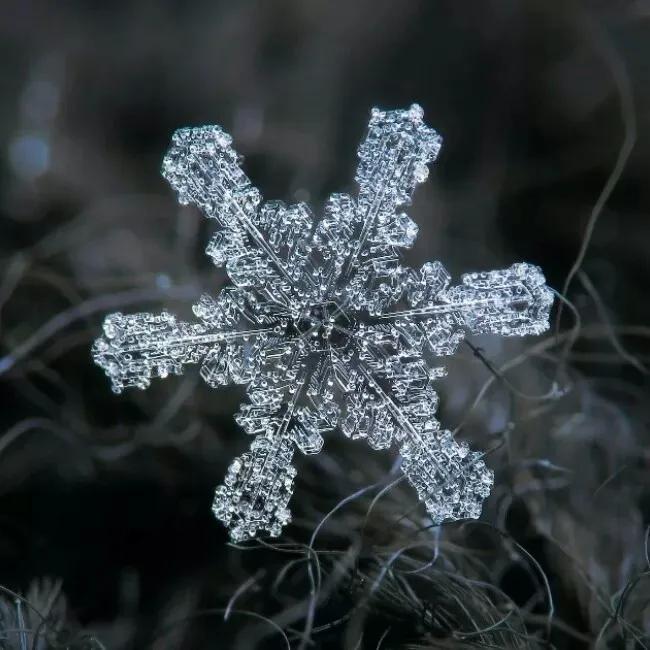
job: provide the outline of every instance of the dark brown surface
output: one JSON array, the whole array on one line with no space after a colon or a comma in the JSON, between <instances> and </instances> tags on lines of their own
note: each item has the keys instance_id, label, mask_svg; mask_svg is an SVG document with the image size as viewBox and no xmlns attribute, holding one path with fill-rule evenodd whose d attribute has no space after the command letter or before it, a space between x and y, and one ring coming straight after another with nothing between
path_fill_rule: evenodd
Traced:
<instances>
[{"instance_id":1,"label":"dark brown surface","mask_svg":"<svg viewBox=\"0 0 650 650\"><path fill-rule=\"evenodd\" d=\"M301 630L310 628L314 648L377 648L416 647L542 647L550 601L541 569L553 595L552 641L560 648L576 648L601 635L603 647L621 647L648 632L645 532L650 518L648 483L648 382L640 363L648 365L650 86L648 22L650 5L645 1L596 3L411 1L273 2L8 3L0 27L0 585L23 593L40 577L61 578L68 605L66 627L95 634L107 648L282 648L284 643L273 627L245 613L222 617L231 597L244 585L233 608L273 617L298 648ZM321 553L323 581L311 624L309 553L232 549L208 507L229 460L247 444L231 417L242 394L236 389L213 391L191 376L116 397L89 355L104 312L169 306L184 314L201 290L216 291L226 279L202 253L212 226L191 209L179 209L158 170L174 128L216 121L232 134L251 178L268 198L308 200L319 207L329 192L351 188L355 154L371 106L402 107L416 100L445 140L439 161L411 211L421 230L409 263L440 258L454 274L527 260L542 265L550 284L560 289L578 253L590 218L628 134L634 148L598 220L581 268L567 294L582 315L582 335L557 386L567 394L554 400L529 400L520 393L544 395L554 379L561 348L549 345L492 386L476 409L468 409L491 373L468 347L451 364L441 390L443 419L479 448L499 448L488 458L497 480L480 524L445 526L436 541L412 492L400 483L384 495L365 518L373 498L390 480L395 458L333 435L318 458L301 459L293 508L297 519L281 542L308 543L316 524L342 499L376 482L380 484L331 515L314 545ZM540 342L472 341L496 367ZM6 636L0 647L21 648L19 636L7 625L16 608L10 596L0 609ZM416 542L422 545L403 552L387 572L383 568L397 550ZM562 332L574 324L570 310L564 310Z\"/></svg>"}]
</instances>

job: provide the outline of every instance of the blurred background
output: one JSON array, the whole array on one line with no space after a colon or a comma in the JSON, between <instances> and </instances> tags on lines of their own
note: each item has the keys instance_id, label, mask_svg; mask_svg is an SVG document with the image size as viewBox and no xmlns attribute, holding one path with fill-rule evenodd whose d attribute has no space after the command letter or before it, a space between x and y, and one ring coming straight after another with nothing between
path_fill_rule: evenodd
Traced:
<instances>
[{"instance_id":1,"label":"blurred background","mask_svg":"<svg viewBox=\"0 0 650 650\"><path fill-rule=\"evenodd\" d=\"M650 1L455 1L309 0L84 3L4 2L0 39L0 648L11 648L495 648L634 648L650 646L649 474L650 200ZM448 363L449 375L440 385L442 422L482 451L497 478L481 520L431 527L413 492L399 481L395 454L371 452L366 445L331 436L320 456L297 459L299 474L292 504L295 520L281 539L233 547L210 511L212 494L230 461L249 444L231 419L243 394L238 388L212 391L193 373L116 397L88 351L106 312L169 309L186 316L201 291L218 292L226 277L202 254L213 226L194 209L180 207L158 172L172 133L178 126L218 123L232 134L249 176L267 198L310 202L317 211L330 192L352 190L357 148L372 106L402 108L416 101L424 107L426 121L444 136L443 151L410 211L421 230L407 263L440 259L454 275L526 261L538 264L566 302L547 336L522 340L475 339Z\"/></svg>"}]
</instances>

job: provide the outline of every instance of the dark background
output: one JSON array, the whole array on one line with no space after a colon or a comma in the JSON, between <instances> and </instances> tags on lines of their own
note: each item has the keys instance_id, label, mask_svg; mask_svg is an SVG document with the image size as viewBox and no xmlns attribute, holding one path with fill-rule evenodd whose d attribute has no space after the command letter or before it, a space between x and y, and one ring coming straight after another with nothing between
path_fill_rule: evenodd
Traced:
<instances>
[{"instance_id":1,"label":"dark background","mask_svg":"<svg viewBox=\"0 0 650 650\"><path fill-rule=\"evenodd\" d=\"M0 605L0 648L284 648L332 648L543 647L646 647L650 642L648 527L650 523L648 365L649 312L650 2L606 2L389 0L222 2L24 2L3 3L0 39L0 583L7 590ZM417 101L445 141L441 155L410 211L421 231L408 263L440 258L453 274L529 261L542 266L550 285L561 291L576 259L558 336L519 341L473 340L481 354L463 346L440 385L442 422L488 454L497 479L480 524L456 523L432 530L412 491L400 483L373 500L395 477L395 458L334 435L321 455L298 461L299 474L292 506L296 519L273 549L255 543L234 549L210 512L211 495L231 459L248 444L231 419L242 393L236 388L212 391L192 374L116 397L88 352L105 312L170 308L184 315L202 290L216 292L226 279L202 253L212 226L193 209L179 207L158 171L172 132L179 126L218 123L233 135L248 174L266 197L309 201L317 210L330 192L353 189L355 154L372 106L403 107ZM305 546L318 523L339 501L374 484L329 517L310 551ZM474 403L491 372L518 358Z\"/></svg>"}]
</instances>

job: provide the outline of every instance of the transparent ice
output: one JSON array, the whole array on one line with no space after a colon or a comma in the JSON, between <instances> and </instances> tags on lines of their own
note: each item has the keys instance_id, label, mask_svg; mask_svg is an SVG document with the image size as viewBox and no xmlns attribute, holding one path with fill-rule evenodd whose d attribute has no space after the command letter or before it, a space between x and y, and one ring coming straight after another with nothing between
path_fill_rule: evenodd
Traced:
<instances>
[{"instance_id":1,"label":"transparent ice","mask_svg":"<svg viewBox=\"0 0 650 650\"><path fill-rule=\"evenodd\" d=\"M503 270L465 274L455 287L441 262L425 263L419 271L403 265L399 250L413 245L419 229L405 211L417 184L424 182L441 146L441 136L423 123L421 107L414 105L406 110L372 110L367 135L358 152L357 195L333 194L326 203L323 218L317 221L305 203L265 202L243 171L230 137L218 125L177 130L161 170L184 204L195 204L219 226L205 250L217 266L224 266L232 283L216 296L203 295L193 307L197 322L181 322L169 313L110 314L104 321L104 334L93 344L93 360L105 370L116 394L131 386L145 389L153 378L182 373L187 364L197 364L201 376L212 388L233 383L245 385L248 398L234 419L253 438L249 451L232 461L222 485L217 487L213 507L216 517L226 525L233 541L241 541L265 532L276 537L291 518L288 507L296 471L291 464L295 446L306 455L320 452L326 434L337 428L351 439L365 439L375 451L396 445L403 460L401 467L434 522L479 516L483 499L489 494L494 477L480 456L441 427L435 417L438 400L433 384L446 374L438 358L455 352L466 331L514 336L545 332L553 299L539 268L522 262Z\"/></svg>"}]
</instances>

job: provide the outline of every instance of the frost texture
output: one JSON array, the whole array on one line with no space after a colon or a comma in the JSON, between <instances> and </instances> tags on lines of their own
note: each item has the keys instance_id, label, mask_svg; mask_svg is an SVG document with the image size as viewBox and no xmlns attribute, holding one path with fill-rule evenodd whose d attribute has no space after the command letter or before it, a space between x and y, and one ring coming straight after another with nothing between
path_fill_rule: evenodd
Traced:
<instances>
[{"instance_id":1,"label":"frost texture","mask_svg":"<svg viewBox=\"0 0 650 650\"><path fill-rule=\"evenodd\" d=\"M494 476L477 454L440 427L435 417L438 400L433 384L445 374L438 357L454 354L466 331L508 336L538 334L547 329L552 297L539 268L522 262L504 270L465 274L460 285L450 287L450 276L440 262L426 263L419 271L402 265L399 249L413 245L419 228L405 212L417 184L425 180L442 144L439 135L423 123L421 107L414 105L408 110L372 111L367 137L358 150L357 195L331 195L318 222L305 203L264 202L243 171L229 136L217 125L177 130L161 170L184 204L193 203L219 225L206 250L217 266L224 266L232 282L215 297L204 294L193 307L197 323L181 322L168 313L110 314L104 321L104 335L93 344L93 359L106 371L117 394L130 385L145 389L153 378L182 373L186 364L198 364L201 377L212 387L234 383L246 385L248 399L234 419L253 439L250 450L232 462L222 485L218 486L212 510L238 542L265 532L276 537L291 518L288 506L296 471L291 464L295 446L306 455L320 452L326 434L336 428L352 439L364 439L376 451L396 445L403 459L402 469L435 523L448 519L479 516L483 499L488 495Z\"/></svg>"}]
</instances>

